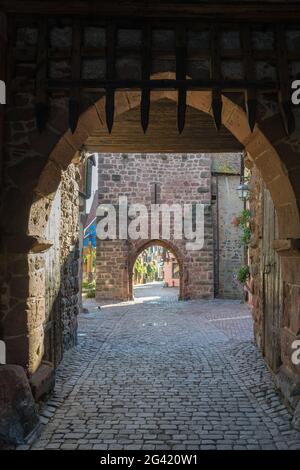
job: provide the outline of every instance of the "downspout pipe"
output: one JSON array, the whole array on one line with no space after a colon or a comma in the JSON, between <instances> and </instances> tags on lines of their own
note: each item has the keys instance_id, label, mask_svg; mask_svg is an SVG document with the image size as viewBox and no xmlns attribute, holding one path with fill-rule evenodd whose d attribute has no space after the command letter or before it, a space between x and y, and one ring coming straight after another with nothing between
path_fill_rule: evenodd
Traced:
<instances>
[{"instance_id":1,"label":"downspout pipe","mask_svg":"<svg viewBox=\"0 0 300 470\"><path fill-rule=\"evenodd\" d=\"M92 192L92 168L96 166L96 162L95 155L93 154L88 157L86 161L85 182L85 193L80 192L80 196L84 198L86 200L90 199Z\"/></svg>"}]
</instances>

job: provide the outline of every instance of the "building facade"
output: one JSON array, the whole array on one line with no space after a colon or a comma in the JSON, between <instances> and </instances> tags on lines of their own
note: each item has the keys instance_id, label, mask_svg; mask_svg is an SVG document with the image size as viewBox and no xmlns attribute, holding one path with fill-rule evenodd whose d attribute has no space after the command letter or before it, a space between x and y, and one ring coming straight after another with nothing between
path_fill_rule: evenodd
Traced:
<instances>
[{"instance_id":1,"label":"building facade","mask_svg":"<svg viewBox=\"0 0 300 470\"><path fill-rule=\"evenodd\" d=\"M222 154L218 155L202 154L129 154L100 154L99 159L99 205L111 204L118 209L119 198L126 196L129 206L135 204L144 204L148 211L147 236L141 234L139 240L124 239L108 240L97 240L97 270L96 295L98 300L111 299L126 300L132 298L132 272L136 258L144 248L151 245L160 244L171 251L178 261L180 294L180 299L211 298L216 297L241 298L241 289L236 280L236 272L243 263L244 250L237 231L232 224L232 219L241 212L243 205L236 190L240 180L241 162L241 154ZM151 232L152 205L156 205L173 207L178 204L181 209L186 205L202 204L204 208L204 243L201 248L189 249L183 231L181 240L177 238L176 221L172 216L163 215L159 224L159 235ZM164 223L170 224L170 238L164 238L162 232Z\"/></svg>"}]
</instances>

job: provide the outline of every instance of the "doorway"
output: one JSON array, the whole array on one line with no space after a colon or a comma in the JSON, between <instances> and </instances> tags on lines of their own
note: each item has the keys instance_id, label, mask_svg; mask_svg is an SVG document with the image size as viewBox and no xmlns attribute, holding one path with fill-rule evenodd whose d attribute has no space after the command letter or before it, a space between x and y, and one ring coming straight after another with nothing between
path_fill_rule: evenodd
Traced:
<instances>
[{"instance_id":1,"label":"doorway","mask_svg":"<svg viewBox=\"0 0 300 470\"><path fill-rule=\"evenodd\" d=\"M142 301L174 301L178 300L180 291L180 265L174 253L164 246L153 244L144 249L137 257L133 267L132 278L132 287L134 300Z\"/></svg>"}]
</instances>

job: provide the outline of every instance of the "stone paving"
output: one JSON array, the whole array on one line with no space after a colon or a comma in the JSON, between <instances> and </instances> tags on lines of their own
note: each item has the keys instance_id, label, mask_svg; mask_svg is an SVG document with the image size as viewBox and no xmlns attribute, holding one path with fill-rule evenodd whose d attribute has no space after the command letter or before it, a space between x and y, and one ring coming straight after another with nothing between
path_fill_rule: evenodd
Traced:
<instances>
[{"instance_id":1,"label":"stone paving","mask_svg":"<svg viewBox=\"0 0 300 470\"><path fill-rule=\"evenodd\" d=\"M135 302L107 303L98 310L95 301L87 303L90 313L80 315L78 346L66 354L58 370L55 393L42 412L43 431L32 446L19 446L19 448L46 449L96 449L103 450L142 449L146 450L251 449L300 449L300 433L291 428L291 415L274 388L271 377L252 339L252 322L248 308L237 301L220 300L176 302L176 290L155 287L145 289L144 298L140 290Z\"/></svg>"}]
</instances>

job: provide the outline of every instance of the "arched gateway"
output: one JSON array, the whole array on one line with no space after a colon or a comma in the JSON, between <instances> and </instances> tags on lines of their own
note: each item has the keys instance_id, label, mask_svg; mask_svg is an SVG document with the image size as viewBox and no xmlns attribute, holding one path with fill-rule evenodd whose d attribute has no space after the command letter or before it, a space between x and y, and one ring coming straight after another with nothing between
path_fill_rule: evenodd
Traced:
<instances>
[{"instance_id":1,"label":"arched gateway","mask_svg":"<svg viewBox=\"0 0 300 470\"><path fill-rule=\"evenodd\" d=\"M147 129L149 104L160 103L163 114L165 102L177 103L178 112L178 130L183 130L186 110L191 108L213 119L217 127L224 126L238 141L260 173L271 195L278 217L278 234L273 246L279 254L284 287L280 350L281 370L274 370L286 396L293 402L293 394L299 381L300 365L292 363L292 344L300 335L300 301L300 215L299 112L295 109L293 121L289 100L289 88L283 83L296 54L291 33L282 28L282 14L276 10L270 28L277 48L271 60L277 62L278 80L264 75L272 51L251 51L264 35L269 34L264 25L257 30L256 25L262 20L252 9L247 17L247 34L243 36L239 22L241 12L232 7L229 14L222 14L226 21L216 29L210 13L201 12L210 25L205 30L209 36L207 51L199 62L199 47L192 51L200 70L210 61L212 66L207 81L201 79L201 91L196 83L188 84L185 60L185 36L177 23L172 26L175 37L175 57L161 67L161 57L149 64L146 57L141 54L143 82L134 88L131 81L115 83L116 71L123 72L120 62L114 63L115 53L113 40L109 42L106 55L93 36L87 40L71 11L66 23L60 23L60 14L54 11L45 18L38 8L36 16L17 12L20 5L8 19L13 21L11 32L16 26L14 53L9 54L9 76L14 75L6 90L15 98L9 100L4 114L5 136L3 149L2 224L1 280L2 302L0 338L5 341L8 363L21 365L33 381L39 373L45 353L45 335L49 336L54 365L60 362L64 350L75 344L77 328L78 252L76 228L75 206L78 188L78 173L76 167L80 162L83 147L107 127L112 130L114 119L130 119L130 112L141 106L143 129ZM61 191L72 195L60 209L63 216L73 214L64 224L69 235L62 239L63 251L55 276L55 290L46 281L49 272L48 253L54 243L47 237L52 208L58 203L57 194ZM228 19L237 23L229 42L235 44L236 32L242 39L236 49L228 48ZM198 16L189 10L181 11L197 24L190 34L192 44L201 26ZM170 142L162 127L156 138L162 143L168 142L168 152L176 152L176 142ZM115 25L108 21L102 29L110 40L114 38ZM244 69L244 79L240 78L234 59L245 56L240 65ZM144 46L138 50L148 51L147 30L145 26L141 32ZM136 71L140 69L128 58L125 69ZM161 27L169 38L170 24L165 25L163 11ZM299 14L299 9L293 14L284 17L292 22ZM0 38L2 46L5 42L3 18ZM151 81L151 69L173 71L153 74ZM256 69L264 76L258 79L252 78ZM103 63L106 67L106 82L102 81ZM45 50L52 65L46 68ZM138 249L132 247L132 261ZM55 312L55 322L50 319L53 308ZM96 77L88 78L96 67ZM97 20L102 21L104 13L100 12ZM217 53L222 47L222 60ZM86 23L88 30L95 27ZM222 64L224 57L231 60ZM93 62L93 53L99 62ZM1 60L0 73L4 70ZM52 296L49 303L49 288Z\"/></svg>"},{"instance_id":2,"label":"arched gateway","mask_svg":"<svg viewBox=\"0 0 300 470\"><path fill-rule=\"evenodd\" d=\"M300 284L298 240L300 236L299 212L297 204L299 188L294 177L296 170L287 168L295 165L296 154L286 138L280 136L276 129L281 128L281 119L279 115L270 117L264 121L251 132L245 111L226 96L222 96L222 123L243 145L252 161L258 168L270 192L277 212L279 226L278 239L274 245L279 252L284 282L286 286L285 291L284 316L286 325L282 330L282 361L292 371L298 375L298 367L291 363L290 349L299 332L299 319L294 309L295 301L288 300L290 295L298 299L297 289ZM101 98L81 115L75 132L65 131L53 148L53 139L57 142L58 130L63 125L67 126L64 113L59 120L54 113L49 127L43 135L43 150L40 145L42 137L32 134L32 149L39 149L49 157L29 200L30 191L27 195L27 213L23 202L19 204L24 210L23 226L25 230L20 229L18 233L18 247L24 247L24 254L16 254L17 258L21 257L28 271L24 273L23 282L27 282L27 288L24 292L24 302L29 298L35 297L36 293L30 280L44 271L34 260L42 258L47 245L45 238L45 229L50 212L52 201L61 179L62 172L73 162L78 161L78 153L91 134L104 125L105 98ZM43 334L32 333L28 330L17 337L10 332L14 319L8 312L4 325L4 336L7 342L7 350L8 358L13 357L13 361L23 363L32 373L38 368L43 354ZM116 92L116 100L115 115L125 113L140 105L140 93L130 92ZM187 93L187 105L209 114L211 110L211 92L192 91ZM157 101L163 99L177 101L177 92L163 91L151 93L151 99ZM29 318L33 312L27 309L24 319ZM170 77L170 74L163 74L159 77ZM18 224L22 220L19 211ZM12 249L12 239L10 238L10 249ZM41 289L41 296L45 295ZM31 325L27 319L26 324ZM44 148L48 141L48 147ZM41 324L45 321L41 318Z\"/></svg>"},{"instance_id":3,"label":"arched gateway","mask_svg":"<svg viewBox=\"0 0 300 470\"><path fill-rule=\"evenodd\" d=\"M136 261L143 251L150 247L161 247L173 255L178 265L179 273L179 293L178 300L183 300L185 297L185 285L184 281L186 277L184 269L183 260L182 254L178 250L175 245L171 242L158 239L145 242L140 242L135 248L135 252L131 256L129 263L129 298L134 298L133 287L133 282L134 266Z\"/></svg>"}]
</instances>

